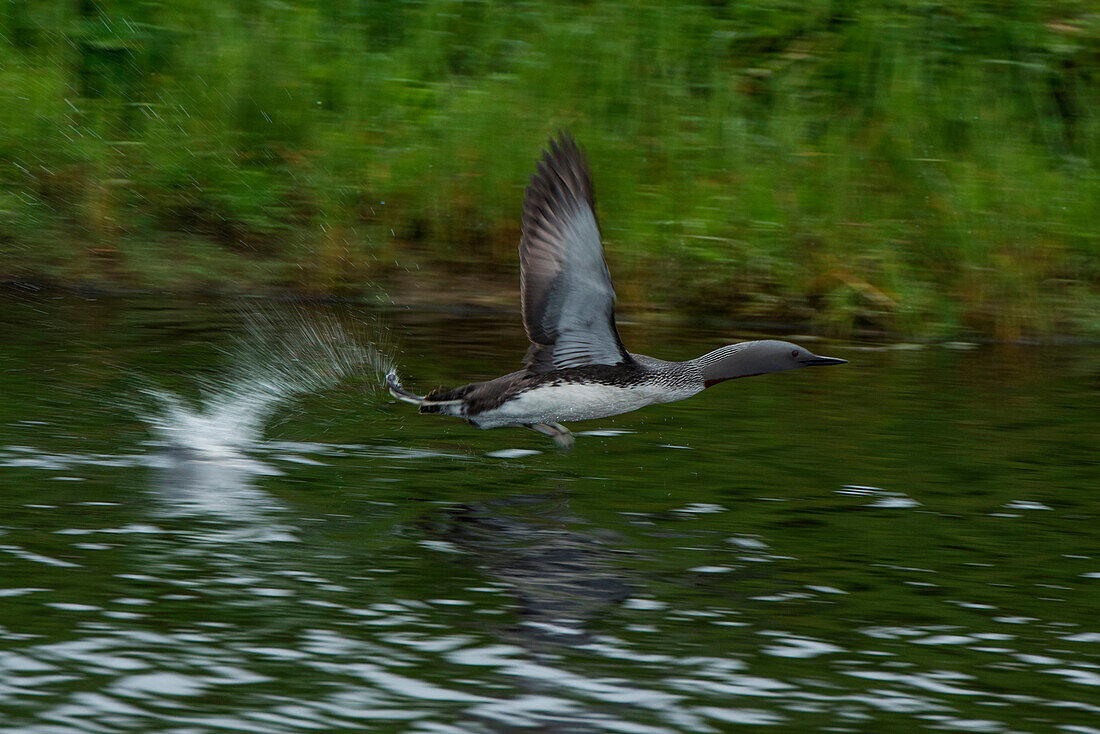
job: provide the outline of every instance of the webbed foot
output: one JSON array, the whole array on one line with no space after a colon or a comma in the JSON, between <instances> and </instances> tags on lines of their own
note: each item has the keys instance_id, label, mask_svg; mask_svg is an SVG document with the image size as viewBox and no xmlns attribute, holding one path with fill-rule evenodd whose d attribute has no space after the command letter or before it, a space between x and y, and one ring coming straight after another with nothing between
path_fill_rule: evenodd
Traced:
<instances>
[{"instance_id":1,"label":"webbed foot","mask_svg":"<svg viewBox=\"0 0 1100 734\"><path fill-rule=\"evenodd\" d=\"M385 379L386 385L391 395L399 400L416 405L422 405L425 399L424 396L418 396L408 391L402 386L395 370L391 370L387 374Z\"/></svg>"}]
</instances>

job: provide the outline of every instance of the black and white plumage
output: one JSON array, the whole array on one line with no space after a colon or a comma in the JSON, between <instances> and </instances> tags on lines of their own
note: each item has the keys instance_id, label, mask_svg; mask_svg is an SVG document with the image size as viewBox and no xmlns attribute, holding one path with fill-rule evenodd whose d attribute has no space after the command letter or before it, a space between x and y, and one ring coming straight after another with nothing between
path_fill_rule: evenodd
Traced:
<instances>
[{"instance_id":1,"label":"black and white plumage","mask_svg":"<svg viewBox=\"0 0 1100 734\"><path fill-rule=\"evenodd\" d=\"M572 434L559 422L599 418L628 412L651 404L681 400L725 380L814 365L841 364L846 360L820 357L790 342L768 340L734 343L687 362L669 362L627 352L619 336L614 317L615 294L604 256L588 165L582 150L567 133L549 142L526 191L519 248L523 323L530 342L524 369L492 380L418 396L402 388L395 371L386 376L389 390L398 399L418 405L421 413L438 413L462 418L481 428L524 426L551 436L562 446L572 445Z\"/></svg>"}]
</instances>

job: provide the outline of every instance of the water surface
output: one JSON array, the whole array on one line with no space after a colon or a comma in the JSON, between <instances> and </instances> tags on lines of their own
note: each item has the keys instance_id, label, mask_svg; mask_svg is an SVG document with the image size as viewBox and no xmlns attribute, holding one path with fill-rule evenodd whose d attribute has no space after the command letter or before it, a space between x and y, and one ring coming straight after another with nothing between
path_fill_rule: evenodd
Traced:
<instances>
[{"instance_id":1,"label":"water surface","mask_svg":"<svg viewBox=\"0 0 1100 734\"><path fill-rule=\"evenodd\" d=\"M518 429L482 430L414 411L377 391L376 369L392 354L412 390L482 379L514 369L525 347L517 315L264 306L261 320L242 315L249 305L27 296L5 300L0 327L0 717L8 731L54 732L723 732L749 724L777 731L1100 732L1100 567L1096 510L1100 348L926 347L806 343L819 352L851 359L851 365L726 383L686 402L576 425L576 450L560 454L546 437ZM751 334L646 321L621 326L632 350L683 359ZM388 329L390 346L371 347Z\"/></svg>"}]
</instances>

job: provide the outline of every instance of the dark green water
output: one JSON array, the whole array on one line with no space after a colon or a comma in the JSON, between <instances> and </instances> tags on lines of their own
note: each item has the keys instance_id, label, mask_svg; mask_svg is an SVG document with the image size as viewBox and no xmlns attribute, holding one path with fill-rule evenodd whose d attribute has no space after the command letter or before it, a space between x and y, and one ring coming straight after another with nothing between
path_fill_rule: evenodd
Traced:
<instances>
[{"instance_id":1,"label":"dark green water","mask_svg":"<svg viewBox=\"0 0 1100 734\"><path fill-rule=\"evenodd\" d=\"M724 732L750 724L774 731L1100 732L1100 534L1096 495L1100 482L1100 348L901 349L818 344L819 352L851 359L848 367L799 371L724 384L686 402L578 425L576 450L559 454L548 439L520 429L479 430L412 410L375 391L371 374L311 393L310 371L328 374L344 351L317 352L291 313L268 306L267 326L244 328L239 306L25 297L5 299L0 324L0 717L4 731L59 732ZM514 370L524 346L517 316L347 310L338 315L349 329L388 327L406 385L417 390ZM626 323L623 335L632 350L683 359L748 334ZM157 390L181 397L174 410L146 394Z\"/></svg>"}]
</instances>

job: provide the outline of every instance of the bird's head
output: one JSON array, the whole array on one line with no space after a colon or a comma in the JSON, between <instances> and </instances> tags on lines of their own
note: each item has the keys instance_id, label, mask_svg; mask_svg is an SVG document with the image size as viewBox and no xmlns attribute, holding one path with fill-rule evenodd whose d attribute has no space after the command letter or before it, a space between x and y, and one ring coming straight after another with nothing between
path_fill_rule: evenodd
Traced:
<instances>
[{"instance_id":1,"label":"bird's head","mask_svg":"<svg viewBox=\"0 0 1100 734\"><path fill-rule=\"evenodd\" d=\"M805 367L843 364L847 362L843 359L820 356L801 346L781 340L760 340L728 345L700 358L706 387L727 380Z\"/></svg>"}]
</instances>

